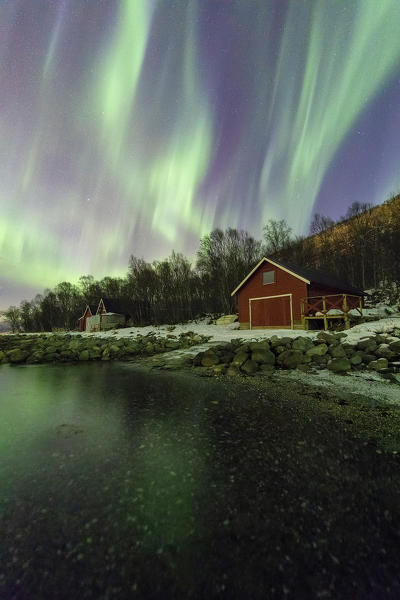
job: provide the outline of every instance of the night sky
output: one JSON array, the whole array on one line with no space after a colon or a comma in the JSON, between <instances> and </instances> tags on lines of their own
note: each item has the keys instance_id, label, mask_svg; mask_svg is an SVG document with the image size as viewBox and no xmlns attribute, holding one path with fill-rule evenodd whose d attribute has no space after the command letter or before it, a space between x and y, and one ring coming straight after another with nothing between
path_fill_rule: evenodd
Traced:
<instances>
[{"instance_id":1,"label":"night sky","mask_svg":"<svg viewBox=\"0 0 400 600\"><path fill-rule=\"evenodd\" d=\"M400 189L400 0L124 0L0 0L0 309L65 280L76 281L80 274L117 275L126 273L130 253L149 260L167 257L173 249L194 258L200 237L215 227L241 227L260 239L263 225L269 218L286 219L296 234L307 233L312 213L318 211L337 219L353 201L380 203Z\"/></svg>"}]
</instances>

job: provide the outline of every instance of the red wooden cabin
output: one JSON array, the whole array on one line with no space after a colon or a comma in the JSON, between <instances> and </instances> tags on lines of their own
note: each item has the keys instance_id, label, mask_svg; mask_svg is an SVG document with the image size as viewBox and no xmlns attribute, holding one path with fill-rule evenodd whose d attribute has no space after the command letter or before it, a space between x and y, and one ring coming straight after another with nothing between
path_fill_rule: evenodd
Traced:
<instances>
[{"instance_id":1,"label":"red wooden cabin","mask_svg":"<svg viewBox=\"0 0 400 600\"><path fill-rule=\"evenodd\" d=\"M89 305L89 303L86 307L84 312L82 316L78 320L78 325L79 331L85 331L86 329L86 322L87 318L92 316L96 314L97 306L95 305Z\"/></svg>"},{"instance_id":2,"label":"red wooden cabin","mask_svg":"<svg viewBox=\"0 0 400 600\"><path fill-rule=\"evenodd\" d=\"M292 265L284 265L264 257L233 291L231 295L237 294L237 299L240 329L281 328L309 328L310 321L314 321L327 329L330 319L343 319L349 327L349 311L354 310L362 314L362 300L364 293L346 284L338 282L326 274Z\"/></svg>"}]
</instances>

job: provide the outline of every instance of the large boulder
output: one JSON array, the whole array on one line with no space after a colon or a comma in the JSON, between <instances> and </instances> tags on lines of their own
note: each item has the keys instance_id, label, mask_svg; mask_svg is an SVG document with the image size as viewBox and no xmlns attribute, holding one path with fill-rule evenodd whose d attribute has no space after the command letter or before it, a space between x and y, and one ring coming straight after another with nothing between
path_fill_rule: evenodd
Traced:
<instances>
[{"instance_id":1,"label":"large boulder","mask_svg":"<svg viewBox=\"0 0 400 600\"><path fill-rule=\"evenodd\" d=\"M336 344L340 341L339 340L333 333L329 333L325 331L320 331L317 335L315 340L319 343L332 344Z\"/></svg>"},{"instance_id":2,"label":"large boulder","mask_svg":"<svg viewBox=\"0 0 400 600\"><path fill-rule=\"evenodd\" d=\"M248 344L249 348L252 352L258 350L269 350L270 348L269 342L266 340L262 341L256 342L251 342Z\"/></svg>"},{"instance_id":3,"label":"large boulder","mask_svg":"<svg viewBox=\"0 0 400 600\"><path fill-rule=\"evenodd\" d=\"M334 358L341 358L346 356L346 353L343 347L339 344L337 345L333 345L329 347L329 354Z\"/></svg>"},{"instance_id":4,"label":"large boulder","mask_svg":"<svg viewBox=\"0 0 400 600\"><path fill-rule=\"evenodd\" d=\"M360 353L355 353L353 356L349 357L349 358L351 365L356 366L360 365L363 361L363 357L362 356Z\"/></svg>"},{"instance_id":5,"label":"large boulder","mask_svg":"<svg viewBox=\"0 0 400 600\"><path fill-rule=\"evenodd\" d=\"M379 358L385 358L390 359L395 356L395 352L391 350L389 344L385 343L381 343L378 347L375 353L375 355Z\"/></svg>"},{"instance_id":6,"label":"large boulder","mask_svg":"<svg viewBox=\"0 0 400 600\"><path fill-rule=\"evenodd\" d=\"M287 337L282 337L272 336L269 341L270 343L270 347L275 350L278 347L283 347L286 349L291 348L291 346L293 338Z\"/></svg>"},{"instance_id":7,"label":"large boulder","mask_svg":"<svg viewBox=\"0 0 400 600\"><path fill-rule=\"evenodd\" d=\"M306 355L311 357L318 356L322 356L326 354L328 350L328 346L324 343L320 344L312 347L306 351Z\"/></svg>"},{"instance_id":8,"label":"large boulder","mask_svg":"<svg viewBox=\"0 0 400 600\"><path fill-rule=\"evenodd\" d=\"M299 337L292 341L292 348L304 352L312 348L313 344L312 340L306 337Z\"/></svg>"},{"instance_id":9,"label":"large boulder","mask_svg":"<svg viewBox=\"0 0 400 600\"><path fill-rule=\"evenodd\" d=\"M243 364L240 366L241 370L245 373L249 375L251 375L255 373L258 369L258 363L252 360L248 360Z\"/></svg>"},{"instance_id":10,"label":"large boulder","mask_svg":"<svg viewBox=\"0 0 400 600\"><path fill-rule=\"evenodd\" d=\"M382 369L387 369L388 367L388 361L387 359L382 357L372 361L368 364L368 369L372 370L379 371Z\"/></svg>"},{"instance_id":11,"label":"large boulder","mask_svg":"<svg viewBox=\"0 0 400 600\"><path fill-rule=\"evenodd\" d=\"M305 356L301 351L297 350L286 350L277 356L277 360L278 364L282 366L282 368L289 369L294 369L300 364L306 362Z\"/></svg>"},{"instance_id":12,"label":"large boulder","mask_svg":"<svg viewBox=\"0 0 400 600\"><path fill-rule=\"evenodd\" d=\"M400 354L400 340L396 340L389 343L389 349L396 354Z\"/></svg>"},{"instance_id":13,"label":"large boulder","mask_svg":"<svg viewBox=\"0 0 400 600\"><path fill-rule=\"evenodd\" d=\"M237 319L238 318L236 314L232 315L224 315L217 319L216 321L216 325L221 326L230 325L228 324L234 323Z\"/></svg>"},{"instance_id":14,"label":"large boulder","mask_svg":"<svg viewBox=\"0 0 400 600\"><path fill-rule=\"evenodd\" d=\"M41 363L43 360L43 352L39 350L37 350L30 354L26 360L27 363L30 364L34 364Z\"/></svg>"},{"instance_id":15,"label":"large boulder","mask_svg":"<svg viewBox=\"0 0 400 600\"><path fill-rule=\"evenodd\" d=\"M165 347L171 350L176 349L180 348L180 344L179 340L175 339L168 339L165 344Z\"/></svg>"},{"instance_id":16,"label":"large boulder","mask_svg":"<svg viewBox=\"0 0 400 600\"><path fill-rule=\"evenodd\" d=\"M351 370L351 364L348 358L333 358L328 364L328 369L335 373L344 373Z\"/></svg>"},{"instance_id":17,"label":"large boulder","mask_svg":"<svg viewBox=\"0 0 400 600\"><path fill-rule=\"evenodd\" d=\"M275 354L271 351L268 349L256 349L252 352L251 356L251 360L257 363L266 364L275 364Z\"/></svg>"},{"instance_id":18,"label":"large boulder","mask_svg":"<svg viewBox=\"0 0 400 600\"><path fill-rule=\"evenodd\" d=\"M85 361L89 360L90 357L89 352L88 350L82 350L79 354L79 360L81 361Z\"/></svg>"},{"instance_id":19,"label":"large boulder","mask_svg":"<svg viewBox=\"0 0 400 600\"><path fill-rule=\"evenodd\" d=\"M369 339L362 340L358 342L358 348L368 354L374 353L377 348L377 344L374 338L367 338Z\"/></svg>"},{"instance_id":20,"label":"large boulder","mask_svg":"<svg viewBox=\"0 0 400 600\"><path fill-rule=\"evenodd\" d=\"M16 364L25 362L25 361L29 355L29 351L23 350L19 348L16 348L12 350L9 350L7 354L8 356L8 360L12 363Z\"/></svg>"},{"instance_id":21,"label":"large boulder","mask_svg":"<svg viewBox=\"0 0 400 600\"><path fill-rule=\"evenodd\" d=\"M209 367L217 365L220 361L220 360L219 356L215 353L206 351L208 352L205 352L201 360L201 365L204 367Z\"/></svg>"},{"instance_id":22,"label":"large boulder","mask_svg":"<svg viewBox=\"0 0 400 600\"><path fill-rule=\"evenodd\" d=\"M235 367L239 367L243 364L249 359L249 355L247 352L241 351L237 353L236 353L231 363L231 366Z\"/></svg>"}]
</instances>

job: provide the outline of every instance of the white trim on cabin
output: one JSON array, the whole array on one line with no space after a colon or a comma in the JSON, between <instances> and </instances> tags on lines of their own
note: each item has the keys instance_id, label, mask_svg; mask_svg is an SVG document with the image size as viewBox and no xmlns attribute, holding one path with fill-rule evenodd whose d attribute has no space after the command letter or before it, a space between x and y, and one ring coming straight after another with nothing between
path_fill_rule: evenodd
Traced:
<instances>
[{"instance_id":1,"label":"white trim on cabin","mask_svg":"<svg viewBox=\"0 0 400 600\"><path fill-rule=\"evenodd\" d=\"M252 270L242 281L234 290L231 294L232 297L242 286L254 273L261 265L264 262L268 262L279 269L281 269L286 272L308 284L312 283L307 279L280 265L271 260L264 257L259 262Z\"/></svg>"}]
</instances>

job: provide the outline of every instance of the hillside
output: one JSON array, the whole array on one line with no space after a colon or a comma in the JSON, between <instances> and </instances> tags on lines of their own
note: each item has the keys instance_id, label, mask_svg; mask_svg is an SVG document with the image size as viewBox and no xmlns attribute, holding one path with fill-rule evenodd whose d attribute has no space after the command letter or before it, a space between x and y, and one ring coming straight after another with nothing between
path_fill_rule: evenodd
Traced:
<instances>
[{"instance_id":1,"label":"hillside","mask_svg":"<svg viewBox=\"0 0 400 600\"><path fill-rule=\"evenodd\" d=\"M400 283L400 193L382 204L360 212L351 218L340 221L320 232L298 240L279 252L279 256L282 260L293 261L307 267L320 269L328 271L339 278L347 280L353 286L364 289L379 287L382 283L395 282Z\"/></svg>"}]
</instances>

